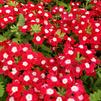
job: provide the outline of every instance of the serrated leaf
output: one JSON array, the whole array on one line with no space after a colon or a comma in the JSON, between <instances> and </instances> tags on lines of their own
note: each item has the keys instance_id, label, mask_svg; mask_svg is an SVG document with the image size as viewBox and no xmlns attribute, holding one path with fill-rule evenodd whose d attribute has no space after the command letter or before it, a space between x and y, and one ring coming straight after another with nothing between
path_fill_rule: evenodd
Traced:
<instances>
[{"instance_id":1,"label":"serrated leaf","mask_svg":"<svg viewBox=\"0 0 101 101\"><path fill-rule=\"evenodd\" d=\"M13 32L17 32L18 30L18 26L14 25L13 25L10 27L12 33Z\"/></svg>"},{"instance_id":2,"label":"serrated leaf","mask_svg":"<svg viewBox=\"0 0 101 101\"><path fill-rule=\"evenodd\" d=\"M101 90L98 90L92 94L90 94L90 101L101 101Z\"/></svg>"},{"instance_id":3,"label":"serrated leaf","mask_svg":"<svg viewBox=\"0 0 101 101\"><path fill-rule=\"evenodd\" d=\"M56 34L60 37L58 38L63 38L64 37L66 33L64 33L60 30L62 29L58 29L56 32Z\"/></svg>"},{"instance_id":4,"label":"serrated leaf","mask_svg":"<svg viewBox=\"0 0 101 101\"><path fill-rule=\"evenodd\" d=\"M23 14L19 14L17 26L24 26L25 22L25 18L24 18Z\"/></svg>"},{"instance_id":5,"label":"serrated leaf","mask_svg":"<svg viewBox=\"0 0 101 101\"><path fill-rule=\"evenodd\" d=\"M94 86L95 89L101 89L101 78L98 78L95 83Z\"/></svg>"},{"instance_id":6,"label":"serrated leaf","mask_svg":"<svg viewBox=\"0 0 101 101\"><path fill-rule=\"evenodd\" d=\"M5 38L7 37L5 37L2 35L0 35L0 42L2 42L8 39Z\"/></svg>"},{"instance_id":7,"label":"serrated leaf","mask_svg":"<svg viewBox=\"0 0 101 101\"><path fill-rule=\"evenodd\" d=\"M0 97L2 97L5 91L4 88L3 82L0 82Z\"/></svg>"},{"instance_id":8,"label":"serrated leaf","mask_svg":"<svg viewBox=\"0 0 101 101\"><path fill-rule=\"evenodd\" d=\"M35 24L31 26L31 30L33 33L37 33L41 31L41 27L40 24Z\"/></svg>"},{"instance_id":9,"label":"serrated leaf","mask_svg":"<svg viewBox=\"0 0 101 101\"><path fill-rule=\"evenodd\" d=\"M17 6L18 4L18 2L14 1L8 0L8 5L13 6Z\"/></svg>"}]
</instances>

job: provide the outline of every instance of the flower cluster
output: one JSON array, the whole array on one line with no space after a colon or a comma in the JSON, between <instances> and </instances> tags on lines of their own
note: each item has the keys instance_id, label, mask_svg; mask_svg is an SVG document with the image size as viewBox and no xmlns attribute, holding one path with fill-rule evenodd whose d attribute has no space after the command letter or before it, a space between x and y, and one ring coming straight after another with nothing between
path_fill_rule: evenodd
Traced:
<instances>
[{"instance_id":1,"label":"flower cluster","mask_svg":"<svg viewBox=\"0 0 101 101\"><path fill-rule=\"evenodd\" d=\"M88 76L95 76L96 74L95 69L97 65L101 62L96 55L97 51L101 50L101 23L98 12L101 12L100 10L101 6L99 2L95 0L90 2L90 3L94 5L91 11L84 8L80 8L80 2L71 2L70 5L71 9L68 13L63 6L55 6L49 11L45 8L44 3L40 3L35 5L33 3L29 2L25 4L20 3L16 5L5 5L0 8L0 27L3 31L12 24L17 24L18 30L23 37L28 36L33 37L30 41L26 39L28 41L24 43L17 43L12 41L12 37L7 40L0 43L0 74L2 74L11 78L11 82L7 84L6 90L8 94L7 101L18 101L20 98L20 101L89 101L89 95L87 94L82 81L80 77L85 74ZM22 25L17 23L19 14L21 15L24 21ZM51 50L48 57L45 53L50 50ZM43 44L46 49L44 53L42 48ZM46 2L50 2L50 0L43 0Z\"/></svg>"}]
</instances>

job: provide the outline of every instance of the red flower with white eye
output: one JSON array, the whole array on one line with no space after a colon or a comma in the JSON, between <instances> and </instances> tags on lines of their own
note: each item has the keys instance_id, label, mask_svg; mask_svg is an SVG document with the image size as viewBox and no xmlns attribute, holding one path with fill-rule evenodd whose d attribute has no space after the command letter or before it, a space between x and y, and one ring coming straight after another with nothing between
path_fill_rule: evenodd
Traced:
<instances>
[{"instance_id":1,"label":"red flower with white eye","mask_svg":"<svg viewBox=\"0 0 101 101\"><path fill-rule=\"evenodd\" d=\"M39 45L42 44L44 40L40 35L36 34L34 34L34 37L32 41L34 41L32 42Z\"/></svg>"},{"instance_id":2,"label":"red flower with white eye","mask_svg":"<svg viewBox=\"0 0 101 101\"><path fill-rule=\"evenodd\" d=\"M25 26L20 26L19 29L21 32L25 33L29 30L29 26L27 25L23 25Z\"/></svg>"},{"instance_id":3,"label":"red flower with white eye","mask_svg":"<svg viewBox=\"0 0 101 101\"><path fill-rule=\"evenodd\" d=\"M14 15L14 12L13 7L7 6L8 7L4 6L3 9L3 14L6 15Z\"/></svg>"},{"instance_id":4,"label":"red flower with white eye","mask_svg":"<svg viewBox=\"0 0 101 101\"><path fill-rule=\"evenodd\" d=\"M38 97L37 96L32 89L28 89L30 90L24 90L20 99L20 101L38 101Z\"/></svg>"},{"instance_id":5,"label":"red flower with white eye","mask_svg":"<svg viewBox=\"0 0 101 101\"><path fill-rule=\"evenodd\" d=\"M54 86L52 87L59 85L59 80L57 76L58 75L55 75L51 73L47 75L47 82L51 87Z\"/></svg>"},{"instance_id":6,"label":"red flower with white eye","mask_svg":"<svg viewBox=\"0 0 101 101\"><path fill-rule=\"evenodd\" d=\"M14 42L8 45L10 46L8 48L10 52L10 54L17 56L19 56L20 52L20 48L21 49L17 43Z\"/></svg>"},{"instance_id":7,"label":"red flower with white eye","mask_svg":"<svg viewBox=\"0 0 101 101\"><path fill-rule=\"evenodd\" d=\"M4 23L7 24L9 23L9 21L8 17L4 17L3 20Z\"/></svg>"},{"instance_id":8,"label":"red flower with white eye","mask_svg":"<svg viewBox=\"0 0 101 101\"><path fill-rule=\"evenodd\" d=\"M48 38L48 43L53 46L57 46L58 44L59 42L60 44L61 40L59 37L51 36Z\"/></svg>"},{"instance_id":9,"label":"red flower with white eye","mask_svg":"<svg viewBox=\"0 0 101 101\"><path fill-rule=\"evenodd\" d=\"M7 101L20 101L18 99L21 97L16 98L13 96L8 96L6 100Z\"/></svg>"},{"instance_id":10,"label":"red flower with white eye","mask_svg":"<svg viewBox=\"0 0 101 101\"><path fill-rule=\"evenodd\" d=\"M12 16L8 16L8 19L9 23L14 23L16 21L16 17Z\"/></svg>"},{"instance_id":11,"label":"red flower with white eye","mask_svg":"<svg viewBox=\"0 0 101 101\"><path fill-rule=\"evenodd\" d=\"M45 94L49 96L51 96L55 94L56 93L54 89L50 88L46 88L45 90Z\"/></svg>"},{"instance_id":12,"label":"red flower with white eye","mask_svg":"<svg viewBox=\"0 0 101 101\"><path fill-rule=\"evenodd\" d=\"M31 50L31 48L30 44L21 44L21 51L25 53L26 52L30 50Z\"/></svg>"},{"instance_id":13,"label":"red flower with white eye","mask_svg":"<svg viewBox=\"0 0 101 101\"><path fill-rule=\"evenodd\" d=\"M94 71L94 68L96 68L96 64L92 63L90 65L87 61L84 65L85 67L86 74L89 75L91 74L91 76Z\"/></svg>"},{"instance_id":14,"label":"red flower with white eye","mask_svg":"<svg viewBox=\"0 0 101 101\"><path fill-rule=\"evenodd\" d=\"M30 72L31 71L25 71L19 78L20 82L25 85L29 85L32 84L32 78Z\"/></svg>"},{"instance_id":15,"label":"red flower with white eye","mask_svg":"<svg viewBox=\"0 0 101 101\"><path fill-rule=\"evenodd\" d=\"M8 59L4 61L4 65L10 66L10 67L14 65L14 59L12 58L8 58Z\"/></svg>"},{"instance_id":16,"label":"red flower with white eye","mask_svg":"<svg viewBox=\"0 0 101 101\"><path fill-rule=\"evenodd\" d=\"M75 98L76 97L70 97L65 100L67 101L76 101Z\"/></svg>"},{"instance_id":17,"label":"red flower with white eye","mask_svg":"<svg viewBox=\"0 0 101 101\"><path fill-rule=\"evenodd\" d=\"M15 67L12 67L8 73L8 76L13 79L18 78L16 77L20 74L19 73L18 69L16 65L13 66Z\"/></svg>"},{"instance_id":18,"label":"red flower with white eye","mask_svg":"<svg viewBox=\"0 0 101 101\"><path fill-rule=\"evenodd\" d=\"M67 68L72 64L73 60L69 58L65 57L61 62L60 60L60 65Z\"/></svg>"},{"instance_id":19,"label":"red flower with white eye","mask_svg":"<svg viewBox=\"0 0 101 101\"><path fill-rule=\"evenodd\" d=\"M73 80L72 76L68 75L65 75L61 78L61 82L64 87L67 87L67 84L69 88L74 82L74 78Z\"/></svg>"},{"instance_id":20,"label":"red flower with white eye","mask_svg":"<svg viewBox=\"0 0 101 101\"><path fill-rule=\"evenodd\" d=\"M30 70L32 67L32 65L29 60L25 59L22 60L18 62L18 66L19 70Z\"/></svg>"},{"instance_id":21,"label":"red flower with white eye","mask_svg":"<svg viewBox=\"0 0 101 101\"><path fill-rule=\"evenodd\" d=\"M81 67L83 66L77 65L79 66L75 66L73 69L73 71L72 71L74 76L78 78L79 77L82 75L82 71L85 69Z\"/></svg>"},{"instance_id":22,"label":"red flower with white eye","mask_svg":"<svg viewBox=\"0 0 101 101\"><path fill-rule=\"evenodd\" d=\"M20 97L20 95L23 89L22 85L18 82L13 82L9 84L7 84L6 90L10 96L19 97Z\"/></svg>"}]
</instances>

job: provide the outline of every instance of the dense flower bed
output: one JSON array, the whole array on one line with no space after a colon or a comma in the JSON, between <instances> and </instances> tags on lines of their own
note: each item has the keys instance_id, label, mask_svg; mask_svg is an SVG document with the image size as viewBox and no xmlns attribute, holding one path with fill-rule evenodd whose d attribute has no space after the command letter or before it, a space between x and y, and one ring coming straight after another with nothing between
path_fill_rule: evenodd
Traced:
<instances>
[{"instance_id":1,"label":"dense flower bed","mask_svg":"<svg viewBox=\"0 0 101 101\"><path fill-rule=\"evenodd\" d=\"M98 69L101 70L99 67L101 62L100 58L101 44L101 18L100 20L101 12L101 1L94 0L90 1L90 0L86 1L86 7L82 7L83 2L72 2L68 3L68 7L65 2L57 2L56 1L57 5L50 3L54 7L50 7L48 3L53 1L49 0L44 0L42 2L35 4L31 2L25 3L21 3L14 1L10 1L6 2L1 0L0 15L0 74L0 80L1 90L3 93L0 101L4 98L8 101L90 101L90 96L89 98L90 93L96 91L93 84L97 79L98 76L101 81L101 75ZM2 85L4 85L5 91L3 91ZM92 84L89 84L89 81L92 82ZM89 9L89 5L91 6Z\"/></svg>"}]
</instances>

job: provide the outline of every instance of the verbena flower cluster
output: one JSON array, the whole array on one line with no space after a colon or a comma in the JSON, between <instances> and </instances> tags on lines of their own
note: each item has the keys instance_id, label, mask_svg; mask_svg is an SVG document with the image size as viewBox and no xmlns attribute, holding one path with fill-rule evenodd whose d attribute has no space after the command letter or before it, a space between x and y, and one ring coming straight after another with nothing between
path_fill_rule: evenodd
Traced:
<instances>
[{"instance_id":1,"label":"verbena flower cluster","mask_svg":"<svg viewBox=\"0 0 101 101\"><path fill-rule=\"evenodd\" d=\"M8 94L7 101L89 101L89 95L87 94L82 81L80 78L85 74L89 76L95 76L96 74L95 70L97 65L101 62L97 56L96 57L96 52L101 50L101 21L98 14L101 14L101 1L97 2L96 0L92 0L91 3L95 6L91 10L87 10L84 8L80 8L80 2L70 2L71 9L68 13L63 6L55 6L50 10L45 9L45 4L41 3L34 5L33 3L29 2L25 4L20 3L15 6L12 6L8 4L4 5L0 8L0 29L5 30L10 26L17 23L19 14L25 18L25 22L23 26L17 25L19 30L23 36L32 36L31 42L17 43L9 39L0 43L0 74L7 76L11 78L11 82L7 84L6 90ZM36 51L33 47L37 48L42 46L43 45L48 46L48 50L46 47L46 53L50 49L52 53L49 57L45 55L42 51L38 50Z\"/></svg>"}]
</instances>

